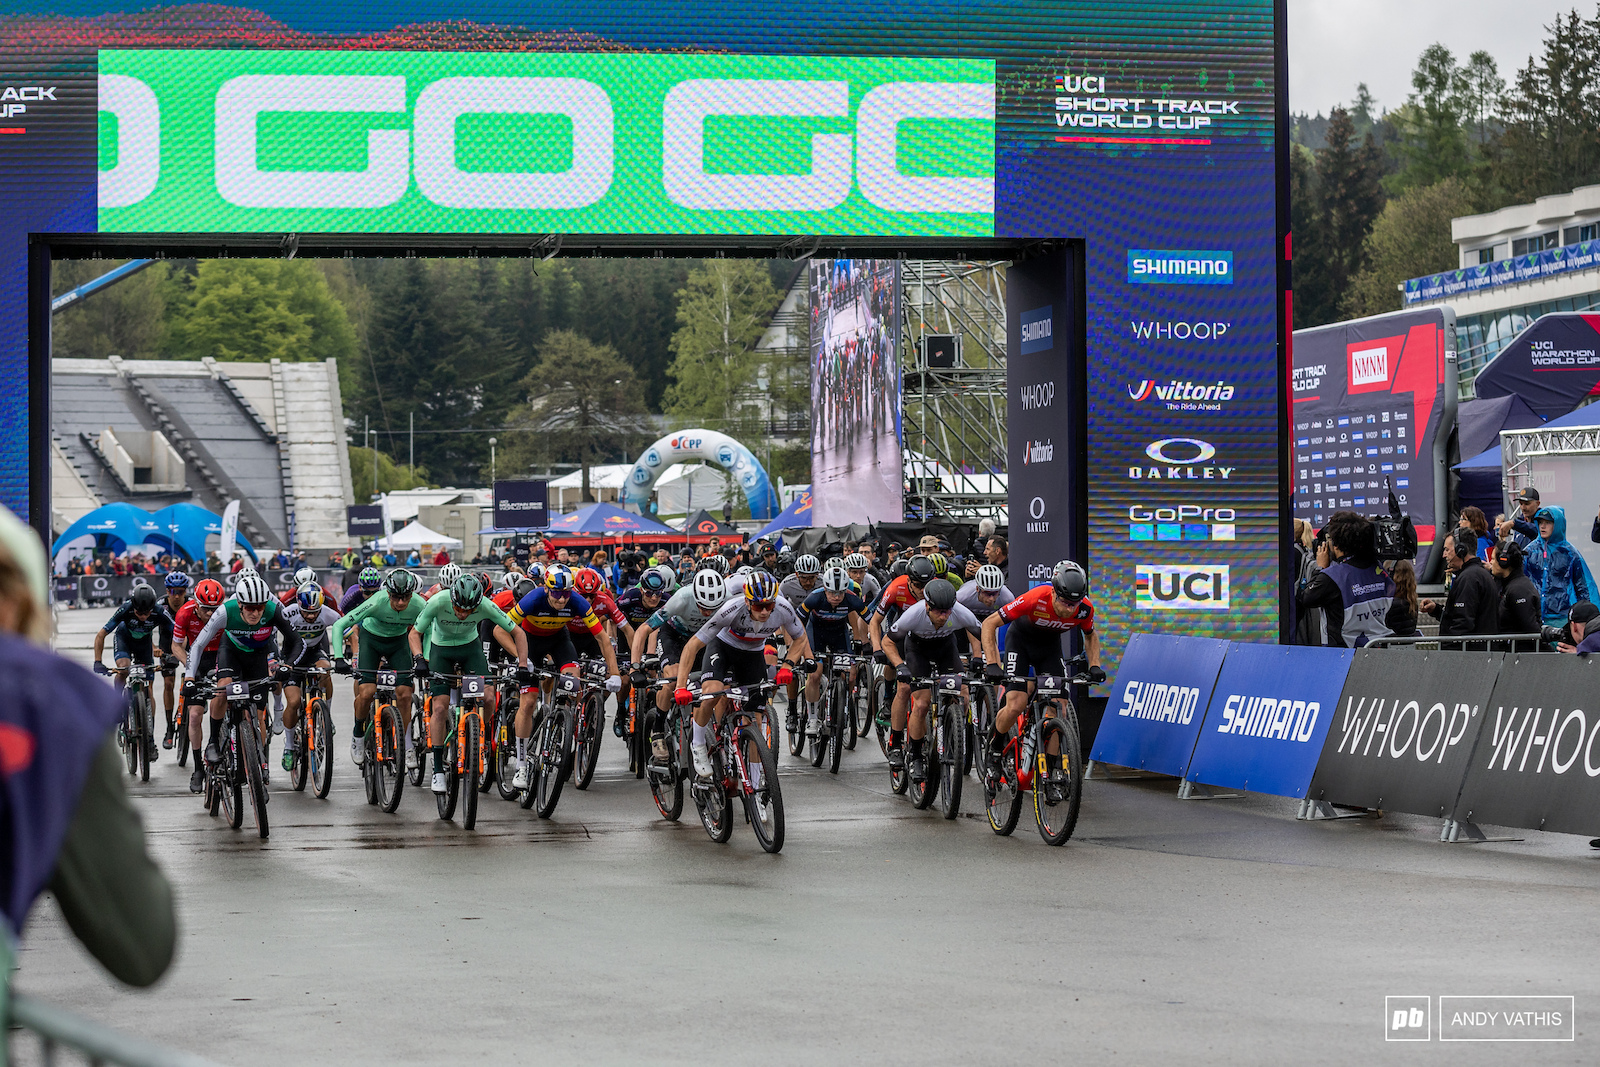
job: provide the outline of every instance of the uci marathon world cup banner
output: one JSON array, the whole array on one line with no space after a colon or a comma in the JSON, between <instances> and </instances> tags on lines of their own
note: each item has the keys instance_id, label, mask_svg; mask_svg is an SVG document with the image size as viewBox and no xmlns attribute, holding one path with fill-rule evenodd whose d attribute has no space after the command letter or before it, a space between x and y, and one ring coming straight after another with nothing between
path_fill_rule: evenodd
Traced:
<instances>
[{"instance_id":1,"label":"uci marathon world cup banner","mask_svg":"<svg viewBox=\"0 0 1600 1067\"><path fill-rule=\"evenodd\" d=\"M1007 8L960 0L938 9L899 0L863 7L797 0L774 19L771 5L745 0L502 6L480 23L429 0L390 10L336 0L151 8L132 20L107 0L80 0L62 17L43 0L23 0L8 11L0 57L0 427L0 502L49 527L48 448L47 386L49 342L41 321L29 335L30 239L35 287L47 285L50 257L93 255L95 239L155 257L177 242L222 254L228 235L255 235L333 250L337 235L490 235L496 251L532 255L564 238L604 253L607 240L696 236L711 254L804 241L819 260L847 256L1007 259L1008 453L1003 471L989 459L963 463L961 474L1008 477L1013 589L1047 581L1051 564L1068 556L1086 564L1111 663L1133 630L1272 639L1279 635L1281 338L1288 276L1277 122L1287 103L1275 76L1282 29L1268 0L1214 7L1161 0ZM892 476L898 418L878 392L895 390L896 296L865 287L865 306L883 321L835 316L841 366L866 366L879 384L838 410L826 426Z\"/></svg>"}]
</instances>

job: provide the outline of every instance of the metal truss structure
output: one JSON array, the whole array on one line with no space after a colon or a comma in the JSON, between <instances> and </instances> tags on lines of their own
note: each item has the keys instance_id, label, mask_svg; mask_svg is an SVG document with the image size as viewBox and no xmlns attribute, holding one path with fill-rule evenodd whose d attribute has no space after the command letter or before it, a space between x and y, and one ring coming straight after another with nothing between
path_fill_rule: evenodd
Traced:
<instances>
[{"instance_id":1,"label":"metal truss structure","mask_svg":"<svg viewBox=\"0 0 1600 1067\"><path fill-rule=\"evenodd\" d=\"M1525 430L1514 432L1503 432L1501 436L1507 495L1514 496L1523 488L1532 484L1533 473L1529 461L1538 457L1586 454L1591 455L1600 454L1600 406L1596 406L1596 426Z\"/></svg>"}]
</instances>

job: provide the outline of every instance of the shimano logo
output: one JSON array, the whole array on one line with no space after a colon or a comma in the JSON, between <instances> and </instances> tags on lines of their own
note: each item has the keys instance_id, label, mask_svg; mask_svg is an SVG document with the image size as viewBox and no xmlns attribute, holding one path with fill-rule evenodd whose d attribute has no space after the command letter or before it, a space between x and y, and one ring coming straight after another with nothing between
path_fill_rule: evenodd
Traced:
<instances>
[{"instance_id":1,"label":"shimano logo","mask_svg":"<svg viewBox=\"0 0 1600 1067\"><path fill-rule=\"evenodd\" d=\"M1019 387L1018 393L1020 406L1025 410L1033 410L1051 407L1056 389L1055 382L1042 382L1036 385Z\"/></svg>"},{"instance_id":2,"label":"shimano logo","mask_svg":"<svg viewBox=\"0 0 1600 1067\"><path fill-rule=\"evenodd\" d=\"M1127 280L1131 283L1156 283L1232 285L1234 276L1232 251L1212 250L1156 250L1128 249Z\"/></svg>"},{"instance_id":3,"label":"shimano logo","mask_svg":"<svg viewBox=\"0 0 1600 1067\"><path fill-rule=\"evenodd\" d=\"M1125 685L1119 715L1134 718L1186 725L1193 721L1201 691L1196 687L1130 680Z\"/></svg>"},{"instance_id":4,"label":"shimano logo","mask_svg":"<svg viewBox=\"0 0 1600 1067\"><path fill-rule=\"evenodd\" d=\"M1050 349L1053 345L1053 306L1048 305L1022 312L1020 318L1020 350L1023 355Z\"/></svg>"},{"instance_id":5,"label":"shimano logo","mask_svg":"<svg viewBox=\"0 0 1600 1067\"><path fill-rule=\"evenodd\" d=\"M1311 740L1320 711L1319 702L1234 694L1227 696L1217 733L1282 740L1304 743Z\"/></svg>"}]
</instances>

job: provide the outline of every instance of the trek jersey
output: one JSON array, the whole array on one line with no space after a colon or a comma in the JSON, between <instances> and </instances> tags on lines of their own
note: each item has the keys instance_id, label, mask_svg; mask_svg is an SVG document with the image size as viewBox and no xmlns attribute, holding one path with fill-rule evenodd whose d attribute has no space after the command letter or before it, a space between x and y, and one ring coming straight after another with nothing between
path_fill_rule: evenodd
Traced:
<instances>
[{"instance_id":1,"label":"trek jersey","mask_svg":"<svg viewBox=\"0 0 1600 1067\"><path fill-rule=\"evenodd\" d=\"M173 631L171 622L160 609L159 604L151 612L148 618L141 620L134 614L131 598L122 604L103 626L105 632L112 633L121 628L130 640L141 641L156 633L158 637L156 646L164 651L169 650Z\"/></svg>"},{"instance_id":2,"label":"trek jersey","mask_svg":"<svg viewBox=\"0 0 1600 1067\"><path fill-rule=\"evenodd\" d=\"M667 628L684 640L694 636L712 617L700 608L691 588L686 587L676 592L646 620L646 625L657 631Z\"/></svg>"},{"instance_id":3,"label":"trek jersey","mask_svg":"<svg viewBox=\"0 0 1600 1067\"><path fill-rule=\"evenodd\" d=\"M962 586L957 592L956 602L967 608L980 622L1015 599L1008 587L1002 586L992 604L988 606L983 605L978 596L980 590L975 580Z\"/></svg>"},{"instance_id":4,"label":"trek jersey","mask_svg":"<svg viewBox=\"0 0 1600 1067\"><path fill-rule=\"evenodd\" d=\"M395 611L386 591L380 590L337 621L333 626L332 643L334 648L341 648L346 635L353 626L382 639L404 636L420 615L425 603L418 595L413 594L402 611Z\"/></svg>"},{"instance_id":5,"label":"trek jersey","mask_svg":"<svg viewBox=\"0 0 1600 1067\"><path fill-rule=\"evenodd\" d=\"M798 614L802 621L811 625L816 633L833 635L846 632L848 628L848 616L852 613L860 614L866 611L867 605L861 597L851 592L844 593L840 603L836 606L828 603L826 590L818 589L809 595L800 606Z\"/></svg>"},{"instance_id":6,"label":"trek jersey","mask_svg":"<svg viewBox=\"0 0 1600 1067\"><path fill-rule=\"evenodd\" d=\"M508 613L511 620L530 635L550 638L576 620L597 637L603 636L604 630L587 600L576 592L572 593L566 604L559 608L550 602L546 589L538 588L529 593Z\"/></svg>"},{"instance_id":7,"label":"trek jersey","mask_svg":"<svg viewBox=\"0 0 1600 1067\"><path fill-rule=\"evenodd\" d=\"M720 638L724 644L736 649L759 652L763 650L768 638L781 629L793 639L803 635L804 629L796 612L785 599L779 598L766 621L758 623L750 616L748 606L742 598L724 604L700 629L696 635L703 644L708 644L714 638Z\"/></svg>"},{"instance_id":8,"label":"trek jersey","mask_svg":"<svg viewBox=\"0 0 1600 1067\"><path fill-rule=\"evenodd\" d=\"M779 586L779 594L789 602L797 610L810 594L822 588L820 579L820 575L814 576L814 581L809 589L802 586L798 575L792 574L782 580Z\"/></svg>"},{"instance_id":9,"label":"trek jersey","mask_svg":"<svg viewBox=\"0 0 1600 1067\"><path fill-rule=\"evenodd\" d=\"M429 600L415 623L415 628L435 646L456 646L476 643L479 638L479 621L491 621L509 633L514 632L515 622L488 598L482 598L465 618L459 617L454 609L453 600L448 594Z\"/></svg>"},{"instance_id":10,"label":"trek jersey","mask_svg":"<svg viewBox=\"0 0 1600 1067\"><path fill-rule=\"evenodd\" d=\"M199 614L197 602L191 600L180 608L177 614L173 634L176 639L183 641L187 650L192 654L195 650L194 642L205 626L208 620L202 620ZM220 647L220 634L209 643L203 651L216 652Z\"/></svg>"},{"instance_id":11,"label":"trek jersey","mask_svg":"<svg viewBox=\"0 0 1600 1067\"><path fill-rule=\"evenodd\" d=\"M377 590L368 591L363 589L358 585L354 584L345 591L338 604L338 610L341 615L347 615L358 606L373 596L382 592L381 588Z\"/></svg>"},{"instance_id":12,"label":"trek jersey","mask_svg":"<svg viewBox=\"0 0 1600 1067\"><path fill-rule=\"evenodd\" d=\"M878 615L886 615L890 609L894 609L902 612L922 599L922 592L913 588L907 575L901 575L890 582L879 597L875 610Z\"/></svg>"},{"instance_id":13,"label":"trek jersey","mask_svg":"<svg viewBox=\"0 0 1600 1067\"><path fill-rule=\"evenodd\" d=\"M908 637L915 637L924 641L952 637L963 630L975 636L981 634L981 625L973 613L958 602L942 626L935 626L928 612L925 600L916 604L907 609L892 626L889 636L898 643Z\"/></svg>"},{"instance_id":14,"label":"trek jersey","mask_svg":"<svg viewBox=\"0 0 1600 1067\"><path fill-rule=\"evenodd\" d=\"M292 661L301 652L301 641L286 618L287 612L279 602L271 598L266 602L261 621L253 626L244 622L237 598L230 597L212 616L195 641L203 646L218 635L224 636L231 647L247 652L259 652L269 648L274 630L284 637L281 660Z\"/></svg>"},{"instance_id":15,"label":"trek jersey","mask_svg":"<svg viewBox=\"0 0 1600 1067\"><path fill-rule=\"evenodd\" d=\"M1043 585L1030 590L1001 608L999 612L1004 621L1010 623L1021 621L1024 625L1051 631L1064 632L1076 629L1087 635L1093 633L1093 605L1087 597L1081 600L1071 618L1063 619L1057 616L1053 607L1053 588L1049 585Z\"/></svg>"}]
</instances>

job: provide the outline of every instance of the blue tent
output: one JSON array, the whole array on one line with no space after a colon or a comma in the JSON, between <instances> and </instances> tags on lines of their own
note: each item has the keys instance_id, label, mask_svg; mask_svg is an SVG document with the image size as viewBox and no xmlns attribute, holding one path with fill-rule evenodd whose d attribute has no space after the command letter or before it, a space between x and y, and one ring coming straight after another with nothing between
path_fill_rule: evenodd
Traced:
<instances>
[{"instance_id":1,"label":"blue tent","mask_svg":"<svg viewBox=\"0 0 1600 1067\"><path fill-rule=\"evenodd\" d=\"M772 536L786 528L811 526L812 501L810 492L802 492L765 527L757 533L756 537Z\"/></svg>"},{"instance_id":2,"label":"blue tent","mask_svg":"<svg viewBox=\"0 0 1600 1067\"><path fill-rule=\"evenodd\" d=\"M601 502L582 507L573 512L559 516L552 520L547 528L551 532L607 534L628 533L665 534L681 538L681 533L653 519L629 512L612 504Z\"/></svg>"},{"instance_id":3,"label":"blue tent","mask_svg":"<svg viewBox=\"0 0 1600 1067\"><path fill-rule=\"evenodd\" d=\"M221 516L207 509L191 503L177 503L156 511L151 517L160 532L147 539L152 543L163 545L171 552L182 555L189 559L205 559L207 535L221 536ZM237 545L252 558L257 558L253 547L241 532L236 537Z\"/></svg>"},{"instance_id":4,"label":"blue tent","mask_svg":"<svg viewBox=\"0 0 1600 1067\"><path fill-rule=\"evenodd\" d=\"M95 550L120 553L133 546L149 543L191 559L204 559L206 534L220 534L221 520L214 512L189 503L174 504L153 514L131 504L119 502L97 508L71 525L53 543L52 558L76 539L93 536ZM253 549L241 533L237 543L254 559Z\"/></svg>"},{"instance_id":5,"label":"blue tent","mask_svg":"<svg viewBox=\"0 0 1600 1067\"><path fill-rule=\"evenodd\" d=\"M1453 469L1459 473L1458 497L1462 506L1475 505L1491 517L1504 508L1502 481L1503 463L1501 445L1497 443L1490 448L1455 465ZM1600 425L1600 404L1582 407L1542 424L1541 428L1584 427Z\"/></svg>"}]
</instances>

